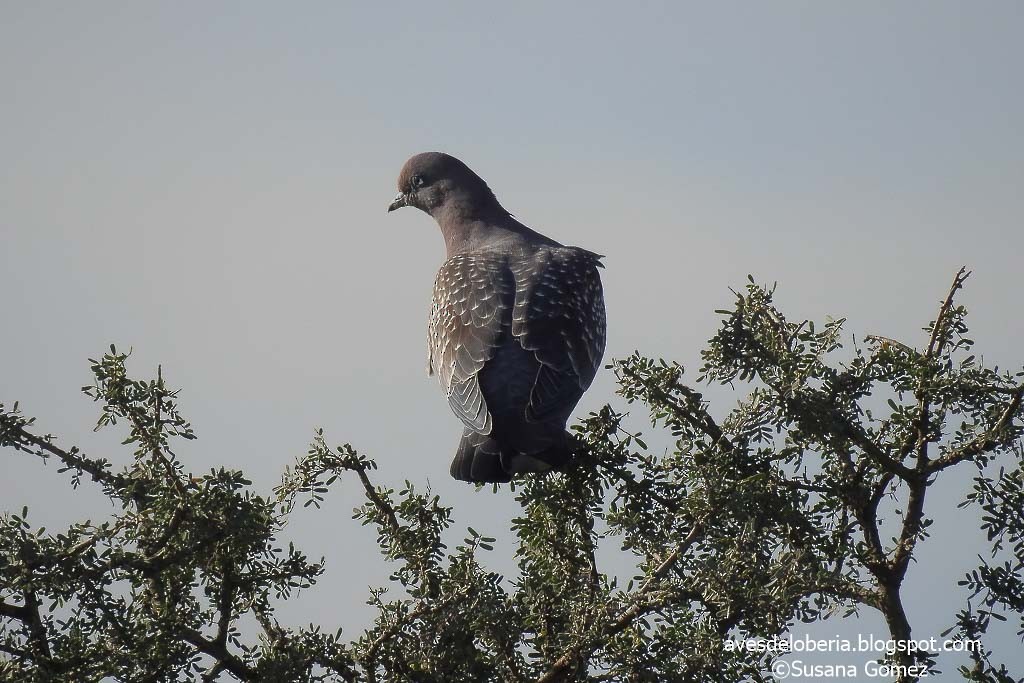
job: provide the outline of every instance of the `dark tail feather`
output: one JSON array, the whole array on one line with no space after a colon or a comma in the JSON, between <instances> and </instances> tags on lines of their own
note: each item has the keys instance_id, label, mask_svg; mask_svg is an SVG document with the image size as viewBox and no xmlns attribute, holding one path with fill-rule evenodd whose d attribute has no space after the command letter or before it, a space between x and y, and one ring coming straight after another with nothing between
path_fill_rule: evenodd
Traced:
<instances>
[{"instance_id":1,"label":"dark tail feather","mask_svg":"<svg viewBox=\"0 0 1024 683\"><path fill-rule=\"evenodd\" d=\"M526 454L503 448L497 441L487 436L478 434L467 429L464 433L450 468L450 473L455 479L477 483L509 482L514 474L529 472L541 472L551 469L560 469L572 459L574 452L581 447L576 438L566 432L564 440L542 451Z\"/></svg>"},{"instance_id":2,"label":"dark tail feather","mask_svg":"<svg viewBox=\"0 0 1024 683\"><path fill-rule=\"evenodd\" d=\"M572 458L574 451L574 443L568 435L566 442L555 445L541 452L530 454L529 458L544 464L534 469L532 468L525 471L544 471L548 469L559 469L565 466Z\"/></svg>"},{"instance_id":3,"label":"dark tail feather","mask_svg":"<svg viewBox=\"0 0 1024 683\"><path fill-rule=\"evenodd\" d=\"M511 480L511 474L502 467L500 447L494 440L466 429L460 442L450 469L451 476L459 480L477 483L484 483L507 482Z\"/></svg>"}]
</instances>

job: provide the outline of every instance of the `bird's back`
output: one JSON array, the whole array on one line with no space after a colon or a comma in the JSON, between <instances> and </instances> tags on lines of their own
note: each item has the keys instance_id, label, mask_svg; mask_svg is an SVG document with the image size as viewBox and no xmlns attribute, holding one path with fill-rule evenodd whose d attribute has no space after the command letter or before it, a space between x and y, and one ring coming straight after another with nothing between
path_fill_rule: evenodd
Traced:
<instances>
[{"instance_id":1,"label":"bird's back","mask_svg":"<svg viewBox=\"0 0 1024 683\"><path fill-rule=\"evenodd\" d=\"M429 330L430 368L437 373L453 410L468 428L478 433L495 435L522 451L541 450L563 433L566 420L599 368L605 341L605 318L597 255L579 248L545 244L500 250L487 249L458 254L443 264L436 279Z\"/></svg>"}]
</instances>

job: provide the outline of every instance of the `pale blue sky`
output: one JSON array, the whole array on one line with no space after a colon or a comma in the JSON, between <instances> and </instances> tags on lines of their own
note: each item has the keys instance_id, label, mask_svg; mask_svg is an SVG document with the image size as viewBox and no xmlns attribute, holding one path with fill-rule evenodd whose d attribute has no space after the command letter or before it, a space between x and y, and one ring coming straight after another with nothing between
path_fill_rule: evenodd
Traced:
<instances>
[{"instance_id":1,"label":"pale blue sky","mask_svg":"<svg viewBox=\"0 0 1024 683\"><path fill-rule=\"evenodd\" d=\"M444 245L431 220L414 211L385 214L400 164L414 152L440 148L460 157L487 179L505 205L526 223L557 239L605 254L610 359L638 349L697 367L702 345L745 274L779 283L779 303L791 317L848 316L851 330L918 342L956 268L965 263L976 272L961 300L970 306L977 349L1004 367L1024 363L1019 292L1024 206L1024 5L1018 2L520 3L498 7L479 3L20 3L0 1L0 237L0 286L6 305L0 347L0 401L18 400L47 429L121 463L127 456L113 438L90 433L95 408L76 390L89 379L87 359L111 343L136 347L133 369L144 376L162 363L201 439L179 450L189 467L239 466L267 491L318 425L379 461L382 482L429 482L456 511L457 521L501 537L517 507L511 499L449 480L447 470L460 430L434 381L424 376L427 302ZM372 533L347 520L358 491L342 485L321 514L300 514L290 532L310 553L327 553L329 576L285 611L297 623L313 620L353 630L368 618L362 585L383 582ZM0 459L3 508L29 506L47 527L105 510L97 497L66 497L59 474L8 454ZM956 537L924 546L919 593L910 597L916 636L938 635L953 609L930 594L965 571L977 547ZM580 412L612 400L609 374L601 373ZM498 548L496 564L507 565L511 549ZM854 631L878 627L864 619Z\"/></svg>"}]
</instances>

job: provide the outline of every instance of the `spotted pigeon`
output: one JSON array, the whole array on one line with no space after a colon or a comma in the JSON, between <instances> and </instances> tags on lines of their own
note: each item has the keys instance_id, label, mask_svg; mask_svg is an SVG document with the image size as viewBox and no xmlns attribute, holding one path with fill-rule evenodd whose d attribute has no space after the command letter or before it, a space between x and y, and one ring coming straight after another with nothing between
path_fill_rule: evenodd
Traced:
<instances>
[{"instance_id":1,"label":"spotted pigeon","mask_svg":"<svg viewBox=\"0 0 1024 683\"><path fill-rule=\"evenodd\" d=\"M461 161L440 151L413 155L402 168L398 181L399 192L388 211L411 205L431 215L439 225L447 247L447 259L436 275L428 331L428 373L437 375L452 410L464 424L464 432L450 469L453 478L471 482L508 482L514 474L542 471L563 465L570 459L573 440L566 430L567 419L598 371L605 347L606 326L603 293L599 272L601 256L577 247L565 246L524 226L502 207L486 183Z\"/></svg>"}]
</instances>

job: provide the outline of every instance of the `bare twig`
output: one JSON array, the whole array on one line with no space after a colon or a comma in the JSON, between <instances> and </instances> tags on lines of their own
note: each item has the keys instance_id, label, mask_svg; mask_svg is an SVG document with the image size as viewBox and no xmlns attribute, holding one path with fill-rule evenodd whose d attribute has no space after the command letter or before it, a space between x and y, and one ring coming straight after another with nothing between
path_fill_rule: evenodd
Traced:
<instances>
[{"instance_id":1,"label":"bare twig","mask_svg":"<svg viewBox=\"0 0 1024 683\"><path fill-rule=\"evenodd\" d=\"M934 325L926 352L926 358L931 359L936 353L940 353L946 341L940 337L940 330L945 329L945 322L951 308L956 293L971 274L965 267L961 267L955 276L953 282L947 295L941 306Z\"/></svg>"},{"instance_id":2,"label":"bare twig","mask_svg":"<svg viewBox=\"0 0 1024 683\"><path fill-rule=\"evenodd\" d=\"M915 392L918 402L918 413L916 421L916 430L908 435L900 451L901 458L909 454L916 448L917 452L918 469L923 469L927 463L927 450L928 438L927 429L930 416L930 400L926 385L931 373L925 372L921 377ZM931 363L937 355L941 354L948 340L945 335L945 331L948 327L948 320L956 293L971 274L962 266L955 276L946 297L941 304L935 320L924 356L925 364Z\"/></svg>"}]
</instances>

